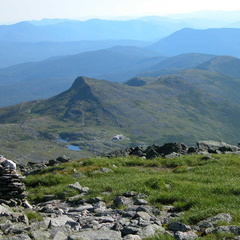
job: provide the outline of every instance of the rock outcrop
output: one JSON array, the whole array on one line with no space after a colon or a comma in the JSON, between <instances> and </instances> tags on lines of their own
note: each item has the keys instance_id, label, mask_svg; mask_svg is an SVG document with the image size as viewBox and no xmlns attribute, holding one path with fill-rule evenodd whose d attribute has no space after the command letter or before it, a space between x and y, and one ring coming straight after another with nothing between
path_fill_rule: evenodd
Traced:
<instances>
[{"instance_id":1,"label":"rock outcrop","mask_svg":"<svg viewBox=\"0 0 240 240\"><path fill-rule=\"evenodd\" d=\"M134 156L143 157L147 159L152 159L158 157L163 157L170 158L188 154L210 154L217 153L215 154L230 153L238 153L240 150L239 146L232 145L219 141L201 141L197 143L197 147L189 147L183 143L166 143L162 146L155 144L147 147L143 146L138 146L114 151L109 153L104 156L109 157L124 157L132 155Z\"/></svg>"}]
</instances>

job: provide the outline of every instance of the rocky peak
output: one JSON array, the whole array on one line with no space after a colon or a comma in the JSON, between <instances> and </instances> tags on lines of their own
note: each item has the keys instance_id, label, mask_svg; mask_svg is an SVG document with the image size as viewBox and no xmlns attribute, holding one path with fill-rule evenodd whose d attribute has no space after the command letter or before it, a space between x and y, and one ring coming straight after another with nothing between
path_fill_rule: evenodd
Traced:
<instances>
[{"instance_id":1,"label":"rocky peak","mask_svg":"<svg viewBox=\"0 0 240 240\"><path fill-rule=\"evenodd\" d=\"M82 76L79 77L77 77L72 85L71 89L72 88L79 88L80 86L80 88L87 84L86 81L88 79L90 79Z\"/></svg>"},{"instance_id":2,"label":"rocky peak","mask_svg":"<svg viewBox=\"0 0 240 240\"><path fill-rule=\"evenodd\" d=\"M71 88L66 92L71 94L73 100L86 100L90 99L92 100L96 100L96 98L92 92L91 86L89 85L89 81L93 80L92 79L81 76L82 77L78 77L74 82L71 87Z\"/></svg>"}]
</instances>

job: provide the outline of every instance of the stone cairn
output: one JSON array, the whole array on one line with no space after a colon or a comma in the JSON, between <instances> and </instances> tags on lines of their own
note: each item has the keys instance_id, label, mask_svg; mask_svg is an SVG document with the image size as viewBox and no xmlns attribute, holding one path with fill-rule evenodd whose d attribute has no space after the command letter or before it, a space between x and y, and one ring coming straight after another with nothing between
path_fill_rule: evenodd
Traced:
<instances>
[{"instance_id":1,"label":"stone cairn","mask_svg":"<svg viewBox=\"0 0 240 240\"><path fill-rule=\"evenodd\" d=\"M26 188L24 183L21 181L25 178L21 175L17 174L11 174L11 172L10 168L4 168L0 166L0 204L3 203L9 206L15 206L19 205L24 206L26 202L25 198L26 198L27 193L25 192Z\"/></svg>"}]
</instances>

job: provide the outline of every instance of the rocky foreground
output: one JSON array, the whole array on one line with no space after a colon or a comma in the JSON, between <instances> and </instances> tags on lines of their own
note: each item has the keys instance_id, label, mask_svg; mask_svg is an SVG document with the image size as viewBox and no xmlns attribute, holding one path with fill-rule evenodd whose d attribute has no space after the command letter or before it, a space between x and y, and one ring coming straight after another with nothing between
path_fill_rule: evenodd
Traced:
<instances>
[{"instance_id":1,"label":"rocky foreground","mask_svg":"<svg viewBox=\"0 0 240 240\"><path fill-rule=\"evenodd\" d=\"M28 240L32 239L37 240L45 239L64 240L140 240L158 234L168 234L178 240L188 240L197 239L205 235L220 233L222 232L235 235L231 239L240 239L240 227L235 225L231 225L232 218L229 213L222 213L202 221L193 226L186 225L178 221L182 213L177 211L175 207L166 205L159 209L152 206L146 200L148 196L144 194L136 192L126 192L116 197L110 206L99 197L83 200L82 196L87 196L89 191L87 187L81 186L79 182L70 185L67 187L76 189L79 194L69 198L65 201L54 199L54 195L46 195L43 202L31 206L25 204L25 187L22 182L22 175L12 175L7 172L0 172L1 186L6 186L10 184L11 186L6 194L0 194L0 239L17 240ZM171 143L160 146L154 145L143 149L138 147L125 150L128 155L136 155L148 158L156 156L174 157L183 154L197 153L201 154L218 153L239 153L239 147L220 142L207 141L209 142L199 142L197 148L188 148L185 144L179 143ZM57 160L51 160L48 164L53 165L68 160L60 158ZM100 169L104 173L111 169ZM123 151L113 153L115 154L124 153Z\"/></svg>"},{"instance_id":2,"label":"rocky foreground","mask_svg":"<svg viewBox=\"0 0 240 240\"><path fill-rule=\"evenodd\" d=\"M196 239L203 235L222 232L232 233L236 235L236 239L240 239L240 226L230 225L232 219L230 214L226 213L219 214L213 217L200 222L196 225L192 226L186 225L177 221L182 212L177 212L173 206L165 206L160 210L149 205L145 199L146 195L134 192L127 192L115 198L113 206L107 206L106 203L97 197L86 201L81 200L77 202L73 201L81 195L86 195L89 189L83 187L77 182L68 187L78 189L80 195L69 198L68 201L63 201L54 199L35 205L31 211L36 211L41 217L41 219L28 219L25 208L19 207L13 209L4 204L0 205L1 222L0 227L1 239L15 240L16 239L28 240L32 239L37 240L45 239L64 240L138 240L158 234L166 233L179 240ZM225 223L224 226L219 226L218 223Z\"/></svg>"}]
</instances>

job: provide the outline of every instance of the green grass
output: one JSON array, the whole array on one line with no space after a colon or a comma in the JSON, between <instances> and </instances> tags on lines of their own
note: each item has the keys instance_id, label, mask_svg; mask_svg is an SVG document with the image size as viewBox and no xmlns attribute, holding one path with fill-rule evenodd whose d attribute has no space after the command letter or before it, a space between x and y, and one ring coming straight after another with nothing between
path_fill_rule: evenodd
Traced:
<instances>
[{"instance_id":1,"label":"green grass","mask_svg":"<svg viewBox=\"0 0 240 240\"><path fill-rule=\"evenodd\" d=\"M179 220L180 221L187 224L195 224L202 220L220 213L231 213L233 220L232 224L240 225L240 189L239 185L240 167L240 156L224 154L226 155L214 155L212 159L202 160L202 155L195 155L187 156L171 159L158 158L153 160L146 160L134 157L109 159L105 158L92 158L59 165L58 167L46 169L36 175L26 177L25 182L28 189L30 201L41 200L44 194L55 194L57 198L65 191L65 199L70 196L77 195L76 191L69 188L68 184L78 181L83 186L89 187L90 191L88 197L103 196L106 201L110 202L117 196L127 191L135 191L147 194L149 203L160 208L164 205L174 205L178 211L183 212ZM105 173L94 173L94 171L102 167L112 168L113 172ZM87 177L77 179L73 178L73 172L82 172ZM110 195L103 195L107 191ZM164 238L155 238L158 239L166 239Z\"/></svg>"}]
</instances>

